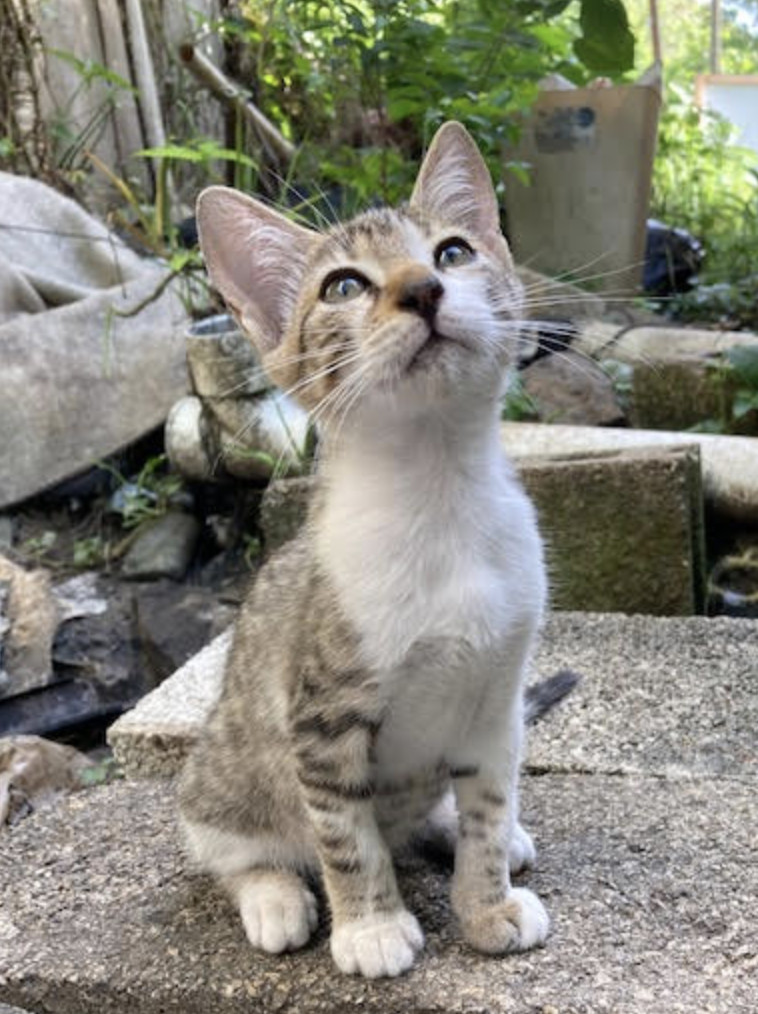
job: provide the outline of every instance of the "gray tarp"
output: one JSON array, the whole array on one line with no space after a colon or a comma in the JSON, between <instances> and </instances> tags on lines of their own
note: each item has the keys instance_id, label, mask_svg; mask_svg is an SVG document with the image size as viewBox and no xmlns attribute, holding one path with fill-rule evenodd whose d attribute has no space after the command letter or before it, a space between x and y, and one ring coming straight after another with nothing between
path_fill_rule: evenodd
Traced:
<instances>
[{"instance_id":1,"label":"gray tarp","mask_svg":"<svg viewBox=\"0 0 758 1014\"><path fill-rule=\"evenodd\" d=\"M134 317L114 317L112 309L131 309L153 292L166 274L166 266L139 257L73 201L37 181L0 172L0 508L23 499L87 467L159 425L187 387L184 350L187 315L174 285Z\"/></svg>"}]
</instances>

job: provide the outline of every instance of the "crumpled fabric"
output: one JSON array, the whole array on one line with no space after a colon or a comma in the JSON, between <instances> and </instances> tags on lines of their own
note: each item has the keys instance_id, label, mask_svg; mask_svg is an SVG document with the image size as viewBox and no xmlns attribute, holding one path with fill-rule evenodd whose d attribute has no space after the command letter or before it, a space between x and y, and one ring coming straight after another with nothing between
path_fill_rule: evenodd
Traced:
<instances>
[{"instance_id":1,"label":"crumpled fabric","mask_svg":"<svg viewBox=\"0 0 758 1014\"><path fill-rule=\"evenodd\" d=\"M167 276L166 264L139 256L72 200L36 180L0 172L0 508L22 500L84 470L163 423L173 403L188 390L183 337L190 320L175 282L135 317L117 317L113 309L130 310L151 295Z\"/></svg>"}]
</instances>

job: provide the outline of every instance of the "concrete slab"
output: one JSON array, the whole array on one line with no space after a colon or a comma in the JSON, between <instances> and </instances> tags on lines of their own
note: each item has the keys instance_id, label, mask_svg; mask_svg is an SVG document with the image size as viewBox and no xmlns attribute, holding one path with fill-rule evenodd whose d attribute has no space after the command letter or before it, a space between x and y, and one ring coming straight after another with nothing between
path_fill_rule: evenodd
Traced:
<instances>
[{"instance_id":1,"label":"concrete slab","mask_svg":"<svg viewBox=\"0 0 758 1014\"><path fill-rule=\"evenodd\" d=\"M518 462L519 475L536 508L545 546L554 609L633 613L670 616L703 612L706 585L700 457L697 447L662 447L658 448L632 448L605 454L580 454L546 458L525 458Z\"/></svg>"},{"instance_id":2,"label":"concrete slab","mask_svg":"<svg viewBox=\"0 0 758 1014\"><path fill-rule=\"evenodd\" d=\"M721 618L657 618L560 612L549 617L534 662L535 673L545 675L566 666L582 674L582 683L530 738L527 764L539 772L644 773L655 776L690 775L717 776L738 770L744 778L758 776L758 693L758 621ZM176 773L219 690L229 639L228 632L210 645L112 726L108 738L129 777L161 777Z\"/></svg>"},{"instance_id":3,"label":"concrete slab","mask_svg":"<svg viewBox=\"0 0 758 1014\"><path fill-rule=\"evenodd\" d=\"M642 448L695 444L700 447L704 495L714 508L727 516L751 523L758 523L758 456L755 438L712 435L708 434L598 427L551 425L506 422L501 429L503 445L518 467L520 460L538 457L552 458L575 454L610 453L623 449Z\"/></svg>"},{"instance_id":4,"label":"concrete slab","mask_svg":"<svg viewBox=\"0 0 758 1014\"><path fill-rule=\"evenodd\" d=\"M71 797L56 808L39 812L6 835L0 857L0 1000L46 1014L344 1014L358 1010L376 1014L644 1014L754 1014L757 954L754 917L758 883L754 830L758 816L756 787L734 778L671 780L639 776L550 775L524 780L525 817L541 848L538 869L524 880L541 894L553 918L553 931L544 950L493 960L473 953L461 943L449 909L446 872L412 859L401 868L401 887L427 933L427 946L417 969L400 980L369 982L339 976L332 966L323 922L312 945L298 954L276 958L251 951L231 905L209 881L188 871L177 847L171 782L117 783Z\"/></svg>"}]
</instances>

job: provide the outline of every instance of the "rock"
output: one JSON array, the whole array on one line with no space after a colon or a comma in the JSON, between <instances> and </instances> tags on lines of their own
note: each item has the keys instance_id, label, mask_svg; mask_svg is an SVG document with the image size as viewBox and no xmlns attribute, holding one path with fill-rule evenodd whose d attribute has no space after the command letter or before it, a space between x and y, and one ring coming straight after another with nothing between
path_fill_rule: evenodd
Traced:
<instances>
[{"instance_id":1,"label":"rock","mask_svg":"<svg viewBox=\"0 0 758 1014\"><path fill-rule=\"evenodd\" d=\"M183 578L192 559L201 528L199 521L194 516L178 511L170 511L155 521L145 525L127 552L122 565L122 577L135 580L151 580L163 577L179 580Z\"/></svg>"},{"instance_id":2,"label":"rock","mask_svg":"<svg viewBox=\"0 0 758 1014\"><path fill-rule=\"evenodd\" d=\"M233 606L219 602L216 593L208 588L178 584L168 579L138 588L135 595L136 626L145 681L148 686L156 686L178 669L233 622L237 611Z\"/></svg>"},{"instance_id":3,"label":"rock","mask_svg":"<svg viewBox=\"0 0 758 1014\"><path fill-rule=\"evenodd\" d=\"M595 362L568 350L537 359L520 373L521 381L529 397L536 403L542 422L590 425L614 425L623 421L624 413L616 398L612 380Z\"/></svg>"},{"instance_id":4,"label":"rock","mask_svg":"<svg viewBox=\"0 0 758 1014\"><path fill-rule=\"evenodd\" d=\"M758 457L754 438L645 430L532 424L528 423L503 423L502 428L503 443L507 452L516 462L525 457L547 457L594 453L613 453L623 449L697 445L700 449L703 478L703 489L706 500L715 511L727 517L753 524L758 523Z\"/></svg>"},{"instance_id":5,"label":"rock","mask_svg":"<svg viewBox=\"0 0 758 1014\"><path fill-rule=\"evenodd\" d=\"M59 611L51 591L50 575L43 570L26 570L0 554L0 580L5 586L6 630L0 667L5 673L5 679L0 679L0 697L18 694L46 685L52 676L51 651L54 636L60 621Z\"/></svg>"},{"instance_id":6,"label":"rock","mask_svg":"<svg viewBox=\"0 0 758 1014\"><path fill-rule=\"evenodd\" d=\"M12 823L22 815L26 815L42 803L48 802L59 793L83 788L83 773L94 766L87 756L73 748L34 736L11 736L0 738L0 835L7 820Z\"/></svg>"}]
</instances>

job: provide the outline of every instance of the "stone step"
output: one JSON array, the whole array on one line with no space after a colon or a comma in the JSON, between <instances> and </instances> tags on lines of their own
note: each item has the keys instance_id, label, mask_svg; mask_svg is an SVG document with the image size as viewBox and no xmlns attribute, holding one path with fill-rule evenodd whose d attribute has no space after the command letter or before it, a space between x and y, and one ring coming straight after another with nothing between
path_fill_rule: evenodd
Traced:
<instances>
[{"instance_id":1,"label":"stone step","mask_svg":"<svg viewBox=\"0 0 758 1014\"><path fill-rule=\"evenodd\" d=\"M210 880L195 873L179 851L173 783L170 778L121 781L71 796L37 812L4 834L0 851L0 1000L42 1014L348 1014L358 1010L374 1014L520 1014L526 1010L546 1014L753 1013L757 955L753 907L758 890L754 829L758 820L756 728L758 721L758 620L632 617L565 613L551 617L536 662L543 672L570 664L584 676L572 696L533 729L522 790L523 817L540 850L537 869L521 880L542 895L554 923L545 949L495 960L475 954L462 944L448 902L448 872L415 858L402 862L399 876L402 892L424 928L428 943L416 969L399 980L370 982L339 976L331 963L324 916L313 943L297 954L276 958L253 953L230 903ZM170 772L208 709L229 635L209 646L112 729L113 744L135 773Z\"/></svg>"},{"instance_id":2,"label":"stone step","mask_svg":"<svg viewBox=\"0 0 758 1014\"><path fill-rule=\"evenodd\" d=\"M551 774L523 779L523 815L540 848L537 869L518 881L539 892L552 917L552 932L544 949L494 960L473 952L462 943L448 901L449 873L417 859L400 866L399 886L426 933L426 947L415 970L400 979L369 982L339 975L332 964L324 915L313 943L299 953L273 958L252 951L230 902L212 882L189 869L179 850L171 781L114 783L67 799L56 808L39 811L6 835L0 857L0 999L42 1014L371 1014L537 1014L652 1014L751 1014L755 1009L755 901L758 889L754 834L758 813L754 779L743 779L735 764L730 778L670 780L649 776Z\"/></svg>"},{"instance_id":3,"label":"stone step","mask_svg":"<svg viewBox=\"0 0 758 1014\"><path fill-rule=\"evenodd\" d=\"M583 675L581 683L549 719L549 735L539 725L530 739L527 762L534 770L555 772L634 773L660 777L675 774L716 777L737 766L744 777L758 776L758 757L754 731L758 726L758 620L630 617L606 614L556 613L548 619L534 662L534 672L544 676L566 666ZM229 631L219 637L109 728L108 739L129 777L158 777L175 775L217 695L230 639Z\"/></svg>"},{"instance_id":4,"label":"stone step","mask_svg":"<svg viewBox=\"0 0 758 1014\"><path fill-rule=\"evenodd\" d=\"M725 436L701 433L585 426L551 425L507 422L502 424L502 438L505 449L518 466L524 460L560 458L565 456L618 453L622 451L668 447L696 446L700 448L704 497L716 511L728 517L754 524L758 523L758 445L753 437Z\"/></svg>"}]
</instances>

